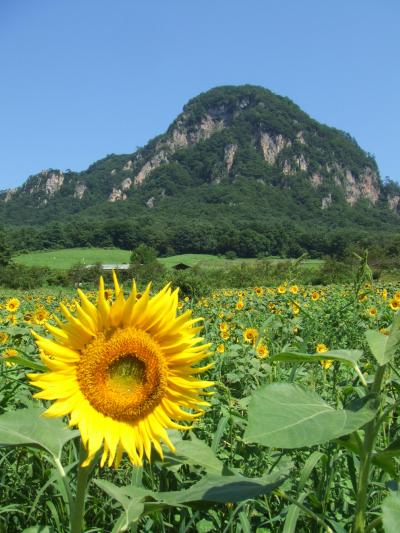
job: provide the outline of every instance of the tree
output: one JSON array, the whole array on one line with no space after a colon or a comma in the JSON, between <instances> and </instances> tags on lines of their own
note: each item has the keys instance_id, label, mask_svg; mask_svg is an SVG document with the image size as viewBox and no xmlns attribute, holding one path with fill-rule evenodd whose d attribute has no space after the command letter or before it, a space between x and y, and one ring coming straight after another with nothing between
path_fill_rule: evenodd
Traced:
<instances>
[{"instance_id":1,"label":"tree","mask_svg":"<svg viewBox=\"0 0 400 533\"><path fill-rule=\"evenodd\" d=\"M133 267L144 266L149 265L157 261L157 254L156 250L152 247L142 243L133 250L130 257L130 263Z\"/></svg>"},{"instance_id":2,"label":"tree","mask_svg":"<svg viewBox=\"0 0 400 533\"><path fill-rule=\"evenodd\" d=\"M133 276L138 280L145 282L157 280L161 279L165 273L165 268L157 259L157 253L155 249L143 243L142 243L132 251L130 259L130 264Z\"/></svg>"},{"instance_id":3,"label":"tree","mask_svg":"<svg viewBox=\"0 0 400 533\"><path fill-rule=\"evenodd\" d=\"M6 239L5 231L0 228L0 267L5 267L10 263L11 255Z\"/></svg>"}]
</instances>

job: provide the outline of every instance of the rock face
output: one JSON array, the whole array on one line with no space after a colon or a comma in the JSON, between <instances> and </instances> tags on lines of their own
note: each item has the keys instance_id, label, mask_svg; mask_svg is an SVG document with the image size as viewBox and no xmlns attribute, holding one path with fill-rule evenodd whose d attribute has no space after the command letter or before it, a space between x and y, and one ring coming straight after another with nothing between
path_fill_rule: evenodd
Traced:
<instances>
[{"instance_id":1,"label":"rock face","mask_svg":"<svg viewBox=\"0 0 400 533\"><path fill-rule=\"evenodd\" d=\"M80 200L82 199L87 188L87 187L85 184L81 183L78 182L75 187L74 194L74 198L76 198Z\"/></svg>"},{"instance_id":2,"label":"rock face","mask_svg":"<svg viewBox=\"0 0 400 533\"><path fill-rule=\"evenodd\" d=\"M389 195L388 200L388 208L394 211L398 211L399 204L400 200L400 194L395 194L393 195Z\"/></svg>"},{"instance_id":3,"label":"rock face","mask_svg":"<svg viewBox=\"0 0 400 533\"><path fill-rule=\"evenodd\" d=\"M109 194L108 200L109 202L113 202L121 200L125 200L127 198L126 194L122 192L122 190L114 188L113 189L110 195Z\"/></svg>"},{"instance_id":4,"label":"rock face","mask_svg":"<svg viewBox=\"0 0 400 533\"><path fill-rule=\"evenodd\" d=\"M9 189L5 192L5 196L3 201L6 202L10 201L11 200L13 196L18 190L17 188L12 188L10 189Z\"/></svg>"},{"instance_id":5,"label":"rock face","mask_svg":"<svg viewBox=\"0 0 400 533\"><path fill-rule=\"evenodd\" d=\"M229 174L233 165L235 156L238 148L238 145L234 144L229 144L231 145L226 146L224 152L224 161L227 171L228 175Z\"/></svg>"},{"instance_id":6,"label":"rock face","mask_svg":"<svg viewBox=\"0 0 400 533\"><path fill-rule=\"evenodd\" d=\"M51 197L55 195L61 188L64 182L64 175L62 171L54 171L46 170L41 172L37 175L35 180L28 180L23 186L31 195L37 193L43 194L46 197Z\"/></svg>"},{"instance_id":7,"label":"rock face","mask_svg":"<svg viewBox=\"0 0 400 533\"><path fill-rule=\"evenodd\" d=\"M269 165L274 165L280 152L284 149L292 144L290 140L286 140L282 135L272 136L266 132L260 134L260 143L264 158L264 159Z\"/></svg>"},{"instance_id":8,"label":"rock face","mask_svg":"<svg viewBox=\"0 0 400 533\"><path fill-rule=\"evenodd\" d=\"M345 169L342 174L342 179L338 178L336 183L344 188L345 196L347 202L352 205L360 199L368 199L373 205L377 202L380 196L380 183L378 175L367 166L364 171L357 176L348 169Z\"/></svg>"}]
</instances>

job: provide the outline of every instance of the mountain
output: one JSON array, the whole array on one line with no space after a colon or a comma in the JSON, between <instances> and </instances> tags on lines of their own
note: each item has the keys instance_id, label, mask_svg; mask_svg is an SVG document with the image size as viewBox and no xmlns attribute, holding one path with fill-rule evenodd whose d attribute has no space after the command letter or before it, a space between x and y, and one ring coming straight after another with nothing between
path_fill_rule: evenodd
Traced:
<instances>
[{"instance_id":1,"label":"mountain","mask_svg":"<svg viewBox=\"0 0 400 533\"><path fill-rule=\"evenodd\" d=\"M132 154L107 156L80 173L50 169L30 177L21 187L0 192L0 222L11 227L19 246L27 248L96 244L113 244L129 248L143 240L153 244L164 254L169 250L221 252L233 250L242 255L273 252L295 254L305 250L315 253L329 253L339 238L364 239L371 233L375 236L398 232L400 219L400 188L393 182L382 183L374 157L363 151L349 134L319 123L311 118L289 99L279 96L264 88L246 85L219 87L206 92L189 101L167 131Z\"/></svg>"}]
</instances>

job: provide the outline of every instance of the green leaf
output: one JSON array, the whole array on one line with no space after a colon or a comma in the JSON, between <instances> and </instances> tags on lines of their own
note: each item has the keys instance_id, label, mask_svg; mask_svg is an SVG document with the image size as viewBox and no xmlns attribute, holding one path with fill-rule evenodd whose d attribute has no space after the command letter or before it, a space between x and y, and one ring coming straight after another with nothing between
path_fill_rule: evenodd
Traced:
<instances>
[{"instance_id":1,"label":"green leaf","mask_svg":"<svg viewBox=\"0 0 400 533\"><path fill-rule=\"evenodd\" d=\"M385 335L373 330L367 330L366 335L367 341L371 351L380 366L382 366L386 364L393 358L400 343L400 313L397 313L390 329L390 335Z\"/></svg>"},{"instance_id":2,"label":"green leaf","mask_svg":"<svg viewBox=\"0 0 400 533\"><path fill-rule=\"evenodd\" d=\"M398 533L399 529L400 517L400 495L397 493L390 493L384 500L382 504L382 509L383 525L385 533Z\"/></svg>"},{"instance_id":3,"label":"green leaf","mask_svg":"<svg viewBox=\"0 0 400 533\"><path fill-rule=\"evenodd\" d=\"M358 350L333 350L322 353L318 353L312 354L296 352L283 352L275 355L270 358L271 361L305 362L316 362L328 359L336 360L354 367L362 355L362 351Z\"/></svg>"},{"instance_id":4,"label":"green leaf","mask_svg":"<svg viewBox=\"0 0 400 533\"><path fill-rule=\"evenodd\" d=\"M29 528L23 530L22 533L53 533L54 531L55 530L51 527L49 526L34 526L30 527L27 527Z\"/></svg>"},{"instance_id":5,"label":"green leaf","mask_svg":"<svg viewBox=\"0 0 400 533\"><path fill-rule=\"evenodd\" d=\"M41 372L48 370L46 366L40 363L35 362L29 359L16 355L17 356L13 356L7 357L6 361L8 362L12 362L25 367Z\"/></svg>"},{"instance_id":6,"label":"green leaf","mask_svg":"<svg viewBox=\"0 0 400 533\"><path fill-rule=\"evenodd\" d=\"M164 454L167 459L175 463L178 462L193 465L198 465L204 467L208 473L221 474L224 468L223 464L215 455L211 448L204 442L199 439L192 433L190 434L191 440L183 440L177 432L175 432L172 437L172 441L176 448L176 454L170 453Z\"/></svg>"},{"instance_id":7,"label":"green leaf","mask_svg":"<svg viewBox=\"0 0 400 533\"><path fill-rule=\"evenodd\" d=\"M302 469L299 481L298 488L299 493L303 490L307 482L310 477L313 470L325 454L315 451L309 456ZM293 504L289 506L282 533L295 533L296 531L297 520L298 520L300 513L300 509L298 505ZM307 495L304 491L298 498L298 503L303 503Z\"/></svg>"},{"instance_id":8,"label":"green leaf","mask_svg":"<svg viewBox=\"0 0 400 533\"><path fill-rule=\"evenodd\" d=\"M124 529L116 529L116 531L123 531L143 515L162 510L166 507L173 507L197 505L202 502L210 502L219 503L238 502L264 494L269 493L281 484L287 479L287 472L290 464L286 464L286 468L260 478L248 478L238 475L228 476L209 474L189 488L181 491L155 492L139 487L129 486L118 487L107 481L96 479L95 483L110 496L118 501L124 509L123 515L118 521L119 526Z\"/></svg>"},{"instance_id":9,"label":"green leaf","mask_svg":"<svg viewBox=\"0 0 400 533\"><path fill-rule=\"evenodd\" d=\"M128 528L130 524L137 522L144 510L144 498L152 494L152 492L143 488L134 486L126 487L118 487L112 483L105 480L96 479L95 483L111 497L118 501L122 505L124 512L118 523L119 527L118 531L124 531ZM125 489L131 489L129 492Z\"/></svg>"},{"instance_id":10,"label":"green leaf","mask_svg":"<svg viewBox=\"0 0 400 533\"><path fill-rule=\"evenodd\" d=\"M344 364L351 366L359 376L363 384L366 385L364 378L358 366L358 361L362 355L362 350L344 350L333 350L321 353L310 354L298 352L287 352L285 351L270 358L271 361L303 362L318 362L329 359L334 361L338 361Z\"/></svg>"},{"instance_id":11,"label":"green leaf","mask_svg":"<svg viewBox=\"0 0 400 533\"><path fill-rule=\"evenodd\" d=\"M161 492L157 494L157 498L161 501L172 505L189 504L197 502L210 502L225 503L232 502L234 503L259 496L261 494L269 493L286 480L286 472L278 471L277 472L258 478L247 478L239 475L227 476L220 476L211 474L207 475L188 489L180 491L168 492Z\"/></svg>"},{"instance_id":12,"label":"green leaf","mask_svg":"<svg viewBox=\"0 0 400 533\"><path fill-rule=\"evenodd\" d=\"M71 430L59 419L42 417L44 410L36 407L4 413L0 417L0 447L34 446L44 449L56 459L60 459L62 449L66 442L77 436L80 432Z\"/></svg>"},{"instance_id":13,"label":"green leaf","mask_svg":"<svg viewBox=\"0 0 400 533\"><path fill-rule=\"evenodd\" d=\"M347 434L359 429L373 418L376 412L366 403L356 410L350 409L337 410L326 403L316 394L306 390L296 384L276 383L261 387L254 393L249 406L249 416L248 425L244 438L249 442L255 442L266 446L290 449L316 445Z\"/></svg>"}]
</instances>

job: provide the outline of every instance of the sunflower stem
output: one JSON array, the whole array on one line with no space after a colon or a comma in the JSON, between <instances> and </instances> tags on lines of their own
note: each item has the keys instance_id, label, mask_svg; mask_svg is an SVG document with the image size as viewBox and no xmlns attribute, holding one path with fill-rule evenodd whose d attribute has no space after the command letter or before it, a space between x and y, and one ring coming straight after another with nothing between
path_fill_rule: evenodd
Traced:
<instances>
[{"instance_id":1,"label":"sunflower stem","mask_svg":"<svg viewBox=\"0 0 400 533\"><path fill-rule=\"evenodd\" d=\"M72 510L70 519L71 521L71 533L82 533L83 529L83 520L85 504L85 499L88 482L89 477L93 469L93 462L86 467L82 467L82 463L86 457L86 452L82 440L80 440L79 461L76 482L77 483L75 499L72 506Z\"/></svg>"}]
</instances>

